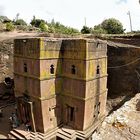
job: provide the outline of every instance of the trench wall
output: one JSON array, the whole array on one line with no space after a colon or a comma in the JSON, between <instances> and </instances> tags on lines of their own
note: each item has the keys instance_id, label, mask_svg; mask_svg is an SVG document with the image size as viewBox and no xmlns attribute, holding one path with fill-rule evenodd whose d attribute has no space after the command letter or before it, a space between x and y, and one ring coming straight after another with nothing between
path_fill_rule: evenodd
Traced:
<instances>
[{"instance_id":1,"label":"trench wall","mask_svg":"<svg viewBox=\"0 0 140 140\"><path fill-rule=\"evenodd\" d=\"M138 47L119 47L109 46L108 44L108 53L107 51L108 59L108 80L107 84L108 88L108 98L115 98L124 95L132 95L138 93L140 90L140 74L139 76L140 70L140 48Z\"/></svg>"}]
</instances>

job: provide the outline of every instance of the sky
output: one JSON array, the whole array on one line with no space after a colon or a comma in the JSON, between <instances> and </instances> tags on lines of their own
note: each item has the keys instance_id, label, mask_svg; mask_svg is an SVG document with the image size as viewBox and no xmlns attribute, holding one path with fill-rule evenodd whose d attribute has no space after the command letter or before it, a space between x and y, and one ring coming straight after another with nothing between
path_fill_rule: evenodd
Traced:
<instances>
[{"instance_id":1,"label":"sky","mask_svg":"<svg viewBox=\"0 0 140 140\"><path fill-rule=\"evenodd\" d=\"M53 19L56 21L58 21L64 25L76 28L80 30L85 24L85 18L86 20L86 25L90 27L94 27L95 25L99 24L104 20L108 18L115 18L119 20L123 25L126 30L126 31L130 31L130 24L129 20L128 11L130 11L132 22L132 26L133 30L140 30L140 7L139 0L0 0L0 15L4 15L10 18L10 19L14 19L15 18L17 13L19 13L19 18L20 18L24 19L27 23L31 23L30 22L34 15L35 15L36 18L40 18L45 20L49 22Z\"/></svg>"}]
</instances>

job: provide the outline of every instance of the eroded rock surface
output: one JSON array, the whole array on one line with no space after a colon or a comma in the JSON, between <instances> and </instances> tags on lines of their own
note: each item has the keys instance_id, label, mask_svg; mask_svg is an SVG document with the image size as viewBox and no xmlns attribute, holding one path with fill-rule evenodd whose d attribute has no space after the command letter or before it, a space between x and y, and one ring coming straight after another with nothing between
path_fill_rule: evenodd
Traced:
<instances>
[{"instance_id":1,"label":"eroded rock surface","mask_svg":"<svg viewBox=\"0 0 140 140\"><path fill-rule=\"evenodd\" d=\"M140 111L137 111L137 107L139 103L140 97L140 93L137 93L131 100L126 102L122 107L115 111L111 114L108 116L107 116L102 125L99 131L99 133L94 133L93 136L93 140L140 140Z\"/></svg>"}]
</instances>

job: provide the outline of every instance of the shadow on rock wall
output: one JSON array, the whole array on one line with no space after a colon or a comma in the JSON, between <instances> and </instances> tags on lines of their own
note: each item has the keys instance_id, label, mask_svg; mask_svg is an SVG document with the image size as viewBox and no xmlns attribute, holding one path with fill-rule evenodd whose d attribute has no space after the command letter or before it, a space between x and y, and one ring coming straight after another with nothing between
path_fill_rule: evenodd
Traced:
<instances>
[{"instance_id":1,"label":"shadow on rock wall","mask_svg":"<svg viewBox=\"0 0 140 140\"><path fill-rule=\"evenodd\" d=\"M115 110L119 108L121 106L127 101L133 97L136 93L140 92L140 48L128 47L120 47L108 46L108 80L107 84L108 90L108 100L111 99L116 100L114 99L118 98L117 105L113 105L113 109ZM120 97L120 101L119 99Z\"/></svg>"}]
</instances>

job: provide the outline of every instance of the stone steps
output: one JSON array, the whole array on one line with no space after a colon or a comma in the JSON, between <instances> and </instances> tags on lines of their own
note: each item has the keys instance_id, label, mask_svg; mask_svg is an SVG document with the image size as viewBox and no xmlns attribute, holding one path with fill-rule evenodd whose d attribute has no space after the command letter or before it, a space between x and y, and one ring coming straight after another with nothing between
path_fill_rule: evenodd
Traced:
<instances>
[{"instance_id":1,"label":"stone steps","mask_svg":"<svg viewBox=\"0 0 140 140\"><path fill-rule=\"evenodd\" d=\"M18 135L24 138L24 139L28 139L28 138L30 134L30 132L18 129L13 129L12 131L16 133Z\"/></svg>"},{"instance_id":2,"label":"stone steps","mask_svg":"<svg viewBox=\"0 0 140 140\"><path fill-rule=\"evenodd\" d=\"M14 131L10 131L10 138L13 139L26 139Z\"/></svg>"},{"instance_id":3,"label":"stone steps","mask_svg":"<svg viewBox=\"0 0 140 140\"><path fill-rule=\"evenodd\" d=\"M14 129L11 132L10 130L9 138L12 139L26 139L29 140L27 139L35 140L33 139L38 140L49 140L55 137L56 136L57 136L66 140L71 140L69 139L73 140L77 138L82 139L80 140L85 140L86 138L91 136L91 135L99 125L99 124L102 120L102 119L98 121L96 121L98 122L94 123L95 124L84 131L73 130L71 127L67 126L56 127L56 128L46 133L35 132L27 131L26 132L25 127L22 127L22 126L18 128Z\"/></svg>"},{"instance_id":4,"label":"stone steps","mask_svg":"<svg viewBox=\"0 0 140 140\"><path fill-rule=\"evenodd\" d=\"M67 128L62 128L57 131L57 136L62 138L65 139L75 139L75 131L71 130L73 129Z\"/></svg>"},{"instance_id":5,"label":"stone steps","mask_svg":"<svg viewBox=\"0 0 140 140\"><path fill-rule=\"evenodd\" d=\"M16 129L12 129L14 130L10 131L9 136L10 139L25 139L29 140L27 139L36 140L46 140L44 139L48 140L52 138L53 136L54 138L54 133L56 136L56 132L48 134L45 134L37 132L32 132Z\"/></svg>"},{"instance_id":6,"label":"stone steps","mask_svg":"<svg viewBox=\"0 0 140 140\"><path fill-rule=\"evenodd\" d=\"M11 132L9 135L8 133L8 138L11 139L18 139L14 136L16 135L13 135Z\"/></svg>"}]
</instances>

